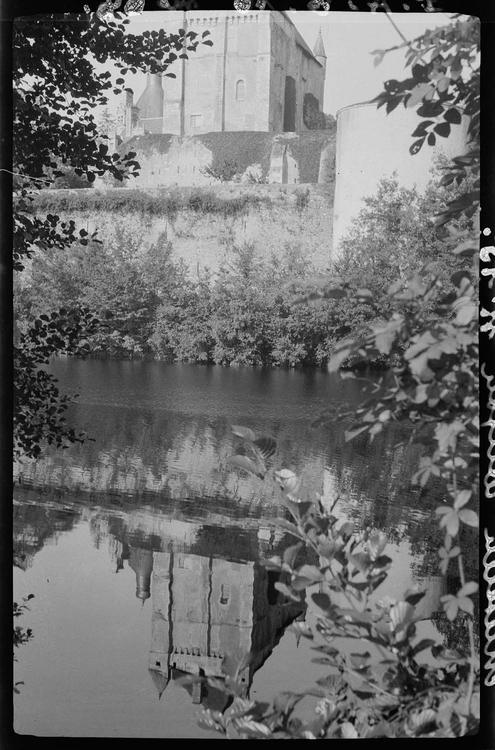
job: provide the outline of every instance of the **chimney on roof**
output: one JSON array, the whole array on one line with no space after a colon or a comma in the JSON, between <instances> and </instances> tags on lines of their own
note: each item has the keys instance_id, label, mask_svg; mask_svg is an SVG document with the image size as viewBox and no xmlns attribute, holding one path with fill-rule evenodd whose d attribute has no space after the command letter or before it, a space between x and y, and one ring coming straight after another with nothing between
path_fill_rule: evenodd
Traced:
<instances>
[{"instance_id":1,"label":"chimney on roof","mask_svg":"<svg viewBox=\"0 0 495 750\"><path fill-rule=\"evenodd\" d=\"M161 74L152 74L148 72L145 89L138 100L136 105L139 109L139 115L140 121L144 128L145 132L158 133L162 133L164 92L162 85L162 78Z\"/></svg>"},{"instance_id":2,"label":"chimney on roof","mask_svg":"<svg viewBox=\"0 0 495 750\"><path fill-rule=\"evenodd\" d=\"M326 65L327 58L323 41L322 31L320 26L314 48L313 53L315 57L320 63L324 68Z\"/></svg>"},{"instance_id":3,"label":"chimney on roof","mask_svg":"<svg viewBox=\"0 0 495 750\"><path fill-rule=\"evenodd\" d=\"M130 88L126 88L124 92L124 137L127 138L131 137L132 133L132 120L133 98L133 90Z\"/></svg>"}]
</instances>

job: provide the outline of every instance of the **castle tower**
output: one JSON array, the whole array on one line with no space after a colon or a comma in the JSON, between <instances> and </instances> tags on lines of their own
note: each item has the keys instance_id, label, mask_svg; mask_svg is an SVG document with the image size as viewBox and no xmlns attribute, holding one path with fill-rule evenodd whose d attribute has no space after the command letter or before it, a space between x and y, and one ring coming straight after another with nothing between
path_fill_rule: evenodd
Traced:
<instances>
[{"instance_id":1,"label":"castle tower","mask_svg":"<svg viewBox=\"0 0 495 750\"><path fill-rule=\"evenodd\" d=\"M138 100L137 105L139 112L139 122L145 133L163 133L163 106L164 94L162 84L162 78L160 74L152 74L148 73L145 89Z\"/></svg>"},{"instance_id":2,"label":"castle tower","mask_svg":"<svg viewBox=\"0 0 495 750\"><path fill-rule=\"evenodd\" d=\"M324 46L321 27L320 27L313 51L314 56L323 67L326 67L327 58Z\"/></svg>"},{"instance_id":3,"label":"castle tower","mask_svg":"<svg viewBox=\"0 0 495 750\"><path fill-rule=\"evenodd\" d=\"M150 597L150 589L151 575L153 568L153 554L151 550L136 548L131 548L129 559L129 565L134 571L136 575L136 596L143 602Z\"/></svg>"}]
</instances>

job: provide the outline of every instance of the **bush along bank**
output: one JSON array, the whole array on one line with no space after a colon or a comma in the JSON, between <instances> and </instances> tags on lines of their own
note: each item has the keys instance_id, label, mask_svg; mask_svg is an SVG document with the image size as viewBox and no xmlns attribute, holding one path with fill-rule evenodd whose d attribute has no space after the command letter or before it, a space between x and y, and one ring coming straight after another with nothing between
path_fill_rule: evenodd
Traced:
<instances>
[{"instance_id":1,"label":"bush along bank","mask_svg":"<svg viewBox=\"0 0 495 750\"><path fill-rule=\"evenodd\" d=\"M85 350L92 357L139 358L230 366L323 367L334 349L345 337L358 335L365 325L382 320L391 312L388 288L393 279L400 287L402 278L426 260L435 265L439 294L432 293L426 312L432 320L443 316L439 293L449 291L451 271L461 270L465 259L446 254L432 218L451 194L434 184L424 195L400 187L395 179L382 180L376 195L368 199L329 273L319 277L299 244L287 242L277 255L268 256L252 243L237 244L231 239L225 253L228 261L216 275L204 270L193 275L182 260L175 258L171 242L162 234L153 245L144 246L140 230L117 225L115 231L103 244L87 240L84 246L75 245L69 257L64 250L50 249L34 258L15 294L15 310L20 329L40 314L51 314L53 310L87 307L99 325L87 338ZM388 368L391 354L378 351L373 358L363 358L358 350L342 362L343 369ZM345 292L320 293L330 280L342 282Z\"/></svg>"}]
</instances>

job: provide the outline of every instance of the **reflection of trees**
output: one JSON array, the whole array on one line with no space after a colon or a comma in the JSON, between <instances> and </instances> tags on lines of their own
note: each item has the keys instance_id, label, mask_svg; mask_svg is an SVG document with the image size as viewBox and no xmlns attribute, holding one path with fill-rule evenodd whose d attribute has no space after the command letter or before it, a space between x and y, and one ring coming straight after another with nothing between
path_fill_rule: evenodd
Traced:
<instances>
[{"instance_id":1,"label":"reflection of trees","mask_svg":"<svg viewBox=\"0 0 495 750\"><path fill-rule=\"evenodd\" d=\"M19 625L14 625L13 632L14 661L18 661L15 655L15 649L19 648L20 646L29 642L33 637L33 633L31 628L25 628ZM28 596L24 597L21 604L13 601L13 617L17 618L24 614L25 611L29 610L27 602L33 598L34 594L29 594ZM20 693L18 686L24 684L21 680L14 683L14 693Z\"/></svg>"},{"instance_id":2,"label":"reflection of trees","mask_svg":"<svg viewBox=\"0 0 495 750\"><path fill-rule=\"evenodd\" d=\"M56 507L52 502L48 505L43 503L43 499L37 504L30 503L23 503L19 500L13 504L13 531L14 565L23 569L30 567L34 556L50 539L56 539L59 533L71 530L79 516L79 512ZM22 494L20 490L16 490L17 495Z\"/></svg>"},{"instance_id":3,"label":"reflection of trees","mask_svg":"<svg viewBox=\"0 0 495 750\"><path fill-rule=\"evenodd\" d=\"M62 458L56 452L32 468L32 477L25 468L26 480L41 483L61 480L65 485L109 492L129 492L141 496L155 492L161 499L174 498L197 500L198 514L203 504L227 502L234 511L234 502L276 502L278 496L272 485L244 475L225 465L225 458L236 449L236 441L231 432L231 421L224 417L193 416L172 412L148 412L137 409L86 405L75 408L72 418L96 436L95 440L71 447ZM408 486L415 467L417 451L414 446L407 449L395 445L409 436L397 428L384 431L371 442L361 440L345 443L344 432L347 425L340 423L316 428L306 419L296 421L260 418L241 419L243 423L275 437L278 445L273 466L289 468L302 474L309 494L321 491L322 477L327 466L337 478L357 510L365 503L371 503L372 524L387 529L404 522L411 506L428 507L430 501L419 497L419 491Z\"/></svg>"}]
</instances>

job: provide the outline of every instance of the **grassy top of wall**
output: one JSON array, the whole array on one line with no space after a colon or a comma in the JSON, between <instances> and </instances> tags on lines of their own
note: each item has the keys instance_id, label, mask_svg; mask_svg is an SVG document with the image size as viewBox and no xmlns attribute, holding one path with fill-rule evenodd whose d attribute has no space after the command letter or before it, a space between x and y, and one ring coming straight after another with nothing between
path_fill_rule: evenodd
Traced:
<instances>
[{"instance_id":1,"label":"grassy top of wall","mask_svg":"<svg viewBox=\"0 0 495 750\"><path fill-rule=\"evenodd\" d=\"M126 188L92 189L47 189L38 191L32 204L34 211L38 213L83 213L106 212L119 214L138 213L153 216L165 216L172 218L182 211L189 210L198 213L234 216L246 213L254 208L271 207L279 203L293 203L298 206L298 195L322 195L328 200L329 191L324 185L245 185L237 183L224 183L210 187L178 187L151 189Z\"/></svg>"},{"instance_id":2,"label":"grassy top of wall","mask_svg":"<svg viewBox=\"0 0 495 750\"><path fill-rule=\"evenodd\" d=\"M139 189L110 189L102 191L96 189L62 190L39 190L32 205L35 212L75 212L90 213L103 211L120 214L132 212L156 216L172 217L184 210L190 210L199 213L229 215L238 215L247 211L252 207L271 204L270 196L250 192L231 195L220 194L212 188L188 188L172 187L152 191Z\"/></svg>"}]
</instances>

